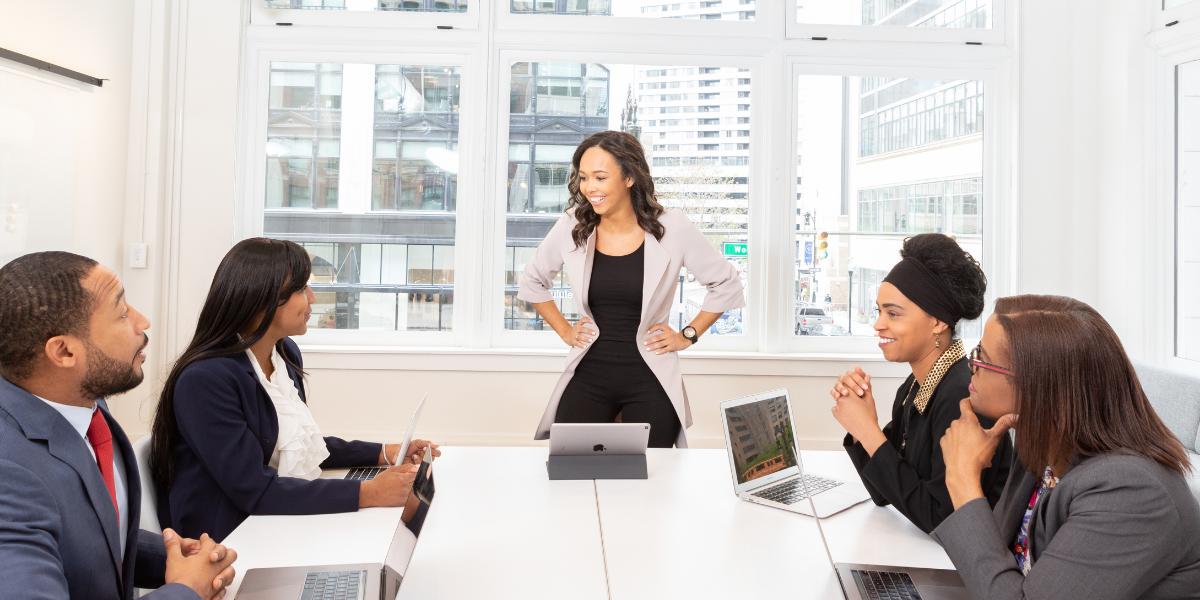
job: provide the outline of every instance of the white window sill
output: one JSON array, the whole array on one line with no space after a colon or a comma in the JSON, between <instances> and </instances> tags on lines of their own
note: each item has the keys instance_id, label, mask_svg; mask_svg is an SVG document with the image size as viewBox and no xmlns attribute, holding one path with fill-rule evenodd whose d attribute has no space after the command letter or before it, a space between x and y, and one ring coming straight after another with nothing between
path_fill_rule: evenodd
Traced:
<instances>
[{"instance_id":1,"label":"white window sill","mask_svg":"<svg viewBox=\"0 0 1200 600\"><path fill-rule=\"evenodd\" d=\"M427 371L560 373L565 365L566 349L505 348L478 349L451 347L312 345L301 344L305 369ZM681 353L684 375L725 375L813 377L835 377L859 365L869 364L872 375L879 377L905 377L912 372L906 363L888 363L880 354L727 352L691 350Z\"/></svg>"}]
</instances>

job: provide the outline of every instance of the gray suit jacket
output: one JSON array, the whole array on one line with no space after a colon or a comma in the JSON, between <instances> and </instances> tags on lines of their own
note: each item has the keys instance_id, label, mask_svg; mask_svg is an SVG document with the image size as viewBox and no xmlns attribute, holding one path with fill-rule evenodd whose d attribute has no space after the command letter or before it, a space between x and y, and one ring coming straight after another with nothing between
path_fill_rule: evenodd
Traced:
<instances>
[{"instance_id":1,"label":"gray suit jacket","mask_svg":"<svg viewBox=\"0 0 1200 600\"><path fill-rule=\"evenodd\" d=\"M120 552L117 512L85 440L58 412L27 392L0 377L0 597L5 600L64 599L129 600L135 587L157 587L164 581L165 553L161 536L139 530L141 492L135 455L127 438L100 399L100 408L110 427L114 444L119 445L128 475L128 534L125 553ZM157 600L199 600L196 592L180 584L170 584L145 597Z\"/></svg>"},{"instance_id":2,"label":"gray suit jacket","mask_svg":"<svg viewBox=\"0 0 1200 600\"><path fill-rule=\"evenodd\" d=\"M1017 567L1012 548L1030 498L1039 478L1025 471L1016 461L1004 491L993 512L985 499L972 500L954 512L931 534L945 549L975 600L1046 598L1071 600L1200 598L1200 508L1182 476L1142 456L1110 453L1074 461L1057 486L1039 500L1030 522L1030 550L1034 565L1026 578Z\"/></svg>"}]
</instances>

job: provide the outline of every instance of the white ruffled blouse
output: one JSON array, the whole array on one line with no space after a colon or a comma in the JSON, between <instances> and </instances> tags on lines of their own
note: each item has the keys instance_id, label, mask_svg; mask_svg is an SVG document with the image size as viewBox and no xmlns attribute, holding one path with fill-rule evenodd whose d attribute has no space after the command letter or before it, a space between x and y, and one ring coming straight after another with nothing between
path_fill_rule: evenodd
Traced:
<instances>
[{"instance_id":1,"label":"white ruffled blouse","mask_svg":"<svg viewBox=\"0 0 1200 600\"><path fill-rule=\"evenodd\" d=\"M287 366L277 349L272 348L271 360L275 371L268 380L252 351L246 350L259 381L267 392L275 407L279 424L277 443L268 464L277 470L279 475L313 480L321 475L320 464L330 455L320 431L307 406L301 399L295 384L288 374Z\"/></svg>"}]
</instances>

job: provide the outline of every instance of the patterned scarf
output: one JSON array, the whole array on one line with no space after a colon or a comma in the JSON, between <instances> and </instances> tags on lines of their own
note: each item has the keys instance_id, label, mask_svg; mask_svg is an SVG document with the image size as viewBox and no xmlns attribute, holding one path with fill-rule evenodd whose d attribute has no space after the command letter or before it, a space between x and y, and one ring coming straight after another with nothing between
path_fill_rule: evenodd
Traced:
<instances>
[{"instance_id":1,"label":"patterned scarf","mask_svg":"<svg viewBox=\"0 0 1200 600\"><path fill-rule=\"evenodd\" d=\"M953 364L965 357L965 351L961 340L954 340L948 349L941 355L920 385L914 403L919 413L923 414L930 398L941 380Z\"/></svg>"}]
</instances>

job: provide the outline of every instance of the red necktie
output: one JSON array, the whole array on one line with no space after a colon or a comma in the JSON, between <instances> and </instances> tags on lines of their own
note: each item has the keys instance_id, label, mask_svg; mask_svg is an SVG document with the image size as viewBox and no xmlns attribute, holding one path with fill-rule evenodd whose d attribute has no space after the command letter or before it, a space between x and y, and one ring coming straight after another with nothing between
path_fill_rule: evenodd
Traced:
<instances>
[{"instance_id":1,"label":"red necktie","mask_svg":"<svg viewBox=\"0 0 1200 600\"><path fill-rule=\"evenodd\" d=\"M117 504L115 484L113 469L113 453L111 431L101 411L97 408L93 413L92 419L87 432L87 437L95 453L99 469L114 505L114 509L117 513L119 518L119 509Z\"/></svg>"}]
</instances>

